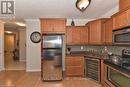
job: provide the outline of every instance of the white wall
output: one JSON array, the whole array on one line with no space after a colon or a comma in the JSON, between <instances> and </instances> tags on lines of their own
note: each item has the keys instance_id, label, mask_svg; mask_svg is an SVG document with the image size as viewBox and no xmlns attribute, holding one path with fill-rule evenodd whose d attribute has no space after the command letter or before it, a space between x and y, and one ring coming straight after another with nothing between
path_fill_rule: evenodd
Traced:
<instances>
[{"instance_id":1,"label":"white wall","mask_svg":"<svg viewBox=\"0 0 130 87\"><path fill-rule=\"evenodd\" d=\"M4 70L4 24L1 20L0 22L0 71L3 70Z\"/></svg>"},{"instance_id":2,"label":"white wall","mask_svg":"<svg viewBox=\"0 0 130 87\"><path fill-rule=\"evenodd\" d=\"M73 19L75 24L75 26L83 26L89 21L94 20L92 19ZM67 19L66 27L67 26L71 26L72 19Z\"/></svg>"},{"instance_id":3,"label":"white wall","mask_svg":"<svg viewBox=\"0 0 130 87\"><path fill-rule=\"evenodd\" d=\"M40 33L40 23L39 19L27 19L26 22L26 26L27 24L26 29L26 47L27 45L26 50L26 70L27 72L32 71L40 71L41 69L41 43L35 43L31 42L30 37L31 33L35 31L39 31Z\"/></svg>"},{"instance_id":4,"label":"white wall","mask_svg":"<svg viewBox=\"0 0 130 87\"><path fill-rule=\"evenodd\" d=\"M110 10L110 11L105 14L100 17L102 18L107 18L111 17L111 16L119 11L119 6L117 5L118 6L114 6L116 7Z\"/></svg>"},{"instance_id":5,"label":"white wall","mask_svg":"<svg viewBox=\"0 0 130 87\"><path fill-rule=\"evenodd\" d=\"M25 47L26 43L26 30L24 29L20 29L19 34L19 40L21 41L19 41L20 55L20 61L26 61L26 45Z\"/></svg>"}]
</instances>

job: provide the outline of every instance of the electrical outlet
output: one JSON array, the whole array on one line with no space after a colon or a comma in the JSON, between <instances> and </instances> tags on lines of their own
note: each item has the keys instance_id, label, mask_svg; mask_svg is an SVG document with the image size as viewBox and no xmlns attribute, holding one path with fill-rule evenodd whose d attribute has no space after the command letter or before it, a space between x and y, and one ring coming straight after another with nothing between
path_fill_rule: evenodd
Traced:
<instances>
[{"instance_id":1,"label":"electrical outlet","mask_svg":"<svg viewBox=\"0 0 130 87\"><path fill-rule=\"evenodd\" d=\"M81 46L81 50L85 49L83 48L85 47Z\"/></svg>"}]
</instances>

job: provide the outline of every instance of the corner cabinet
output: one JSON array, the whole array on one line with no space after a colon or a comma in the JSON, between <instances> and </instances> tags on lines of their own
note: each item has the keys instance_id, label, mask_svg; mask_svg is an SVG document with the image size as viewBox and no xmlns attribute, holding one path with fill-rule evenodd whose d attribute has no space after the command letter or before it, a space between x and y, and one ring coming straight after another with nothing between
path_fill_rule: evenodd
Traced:
<instances>
[{"instance_id":1,"label":"corner cabinet","mask_svg":"<svg viewBox=\"0 0 130 87\"><path fill-rule=\"evenodd\" d=\"M84 56L66 56L65 61L65 75L68 76L76 76L83 77L84 75Z\"/></svg>"},{"instance_id":2,"label":"corner cabinet","mask_svg":"<svg viewBox=\"0 0 130 87\"><path fill-rule=\"evenodd\" d=\"M111 45L112 43L112 38L113 40L112 34L113 26L113 22L112 18L109 19L104 22L103 34L104 32L103 37L103 42L106 44Z\"/></svg>"},{"instance_id":3,"label":"corner cabinet","mask_svg":"<svg viewBox=\"0 0 130 87\"><path fill-rule=\"evenodd\" d=\"M127 9L127 10L119 12L116 14L112 16L113 20L113 30L115 30L126 27L130 26L130 9Z\"/></svg>"},{"instance_id":4,"label":"corner cabinet","mask_svg":"<svg viewBox=\"0 0 130 87\"><path fill-rule=\"evenodd\" d=\"M66 27L66 44L69 45L83 45L88 44L88 27L86 26L70 26Z\"/></svg>"},{"instance_id":5,"label":"corner cabinet","mask_svg":"<svg viewBox=\"0 0 130 87\"><path fill-rule=\"evenodd\" d=\"M103 32L103 22L107 19L97 19L99 20L95 20L88 23L89 27L89 44L103 44L103 37L102 37L104 33Z\"/></svg>"},{"instance_id":6,"label":"corner cabinet","mask_svg":"<svg viewBox=\"0 0 130 87\"><path fill-rule=\"evenodd\" d=\"M41 20L40 18L41 25L41 29L42 33L65 33L66 20L65 19L55 18L57 19L46 18L42 18Z\"/></svg>"}]
</instances>

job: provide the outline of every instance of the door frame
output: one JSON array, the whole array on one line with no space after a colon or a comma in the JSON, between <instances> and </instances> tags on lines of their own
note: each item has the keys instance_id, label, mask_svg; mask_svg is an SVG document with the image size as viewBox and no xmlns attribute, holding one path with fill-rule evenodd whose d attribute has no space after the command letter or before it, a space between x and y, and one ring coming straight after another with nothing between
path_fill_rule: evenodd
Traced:
<instances>
[{"instance_id":1,"label":"door frame","mask_svg":"<svg viewBox=\"0 0 130 87\"><path fill-rule=\"evenodd\" d=\"M5 70L4 63L4 26L5 22L1 21L0 22L0 71Z\"/></svg>"}]
</instances>

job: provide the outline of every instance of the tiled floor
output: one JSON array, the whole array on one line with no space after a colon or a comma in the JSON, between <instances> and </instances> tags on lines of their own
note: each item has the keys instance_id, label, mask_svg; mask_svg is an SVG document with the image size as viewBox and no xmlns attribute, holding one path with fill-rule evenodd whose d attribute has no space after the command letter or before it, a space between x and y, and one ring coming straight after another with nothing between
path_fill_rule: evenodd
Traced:
<instances>
[{"instance_id":1,"label":"tiled floor","mask_svg":"<svg viewBox=\"0 0 130 87\"><path fill-rule=\"evenodd\" d=\"M0 87L5 87L3 86L10 87L102 87L102 86L94 81L86 79L78 78L66 78L62 81L56 82L42 82L40 76L41 75L40 72L27 73L24 71L2 71L4 72L0 72Z\"/></svg>"},{"instance_id":2,"label":"tiled floor","mask_svg":"<svg viewBox=\"0 0 130 87\"><path fill-rule=\"evenodd\" d=\"M6 55L5 56L5 70L25 70L26 68L26 62L24 61L19 61L15 60L14 62L12 55L10 54Z\"/></svg>"}]
</instances>

